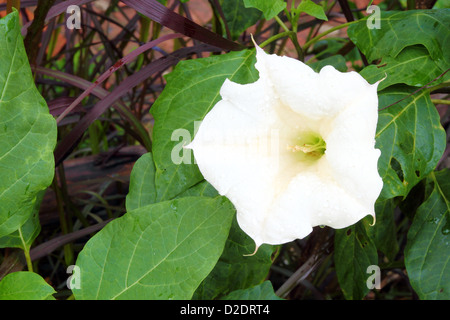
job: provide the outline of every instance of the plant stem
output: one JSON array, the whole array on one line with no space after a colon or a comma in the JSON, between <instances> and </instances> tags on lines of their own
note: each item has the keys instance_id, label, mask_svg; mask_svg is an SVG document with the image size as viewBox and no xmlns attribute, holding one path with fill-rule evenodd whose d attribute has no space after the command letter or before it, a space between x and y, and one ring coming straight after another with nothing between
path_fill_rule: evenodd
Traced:
<instances>
[{"instance_id":1,"label":"plant stem","mask_svg":"<svg viewBox=\"0 0 450 320\"><path fill-rule=\"evenodd\" d=\"M450 81L445 81L447 82L444 82L435 86L433 86L426 89L430 92L446 87L450 87ZM437 78L433 80L433 81L437 80L447 73L450 69L449 69L446 71Z\"/></svg>"},{"instance_id":2,"label":"plant stem","mask_svg":"<svg viewBox=\"0 0 450 320\"><path fill-rule=\"evenodd\" d=\"M28 271L33 272L33 267L30 255L30 249L28 245L24 242L22 232L22 228L19 228L18 230L21 241L22 241L24 253L26 260Z\"/></svg>"},{"instance_id":3,"label":"plant stem","mask_svg":"<svg viewBox=\"0 0 450 320\"><path fill-rule=\"evenodd\" d=\"M305 51L312 45L321 39L322 37L327 35L335 31L346 27L352 24L359 22L358 20L354 21L353 21L342 24L334 27L322 33L311 39L307 42L305 43L304 47L303 47Z\"/></svg>"},{"instance_id":4,"label":"plant stem","mask_svg":"<svg viewBox=\"0 0 450 320\"><path fill-rule=\"evenodd\" d=\"M304 54L302 49L298 41L296 33L290 35L290 38L294 45L296 49L298 55L298 59L303 62L304 62Z\"/></svg>"},{"instance_id":5,"label":"plant stem","mask_svg":"<svg viewBox=\"0 0 450 320\"><path fill-rule=\"evenodd\" d=\"M84 227L88 227L90 225L88 221L87 220L77 208L72 204L68 193L67 186L67 182L64 168L63 164L62 164L58 166L58 171L61 188L61 193L63 201L70 212L73 212L83 225ZM68 226L68 230L72 230L72 226ZM72 216L71 214L68 216Z\"/></svg>"},{"instance_id":6,"label":"plant stem","mask_svg":"<svg viewBox=\"0 0 450 320\"><path fill-rule=\"evenodd\" d=\"M278 50L277 55L282 55L283 52L287 42L288 38L284 38L281 43L279 47L278 46Z\"/></svg>"},{"instance_id":7,"label":"plant stem","mask_svg":"<svg viewBox=\"0 0 450 320\"><path fill-rule=\"evenodd\" d=\"M407 0L407 9L410 10L414 10L416 6L415 1L416 0Z\"/></svg>"},{"instance_id":8,"label":"plant stem","mask_svg":"<svg viewBox=\"0 0 450 320\"><path fill-rule=\"evenodd\" d=\"M294 45L298 55L298 59L301 61L304 61L304 56L303 51L301 47L298 42L296 33L290 30L278 16L275 16L275 19L280 26L285 30L285 32L289 33L288 35Z\"/></svg>"},{"instance_id":9,"label":"plant stem","mask_svg":"<svg viewBox=\"0 0 450 320\"><path fill-rule=\"evenodd\" d=\"M266 46L274 41L278 40L279 39L284 37L288 37L292 32L293 31L286 31L288 32L283 32L275 35L271 37L265 41L260 44L261 49L262 48Z\"/></svg>"},{"instance_id":10,"label":"plant stem","mask_svg":"<svg viewBox=\"0 0 450 320\"><path fill-rule=\"evenodd\" d=\"M55 2L57 0L37 0L37 6L34 12L34 17L33 21L29 27L26 37L24 39L24 43L26 50L28 58L31 64L35 64L37 55L40 47L41 36L45 25L45 19L48 12Z\"/></svg>"},{"instance_id":11,"label":"plant stem","mask_svg":"<svg viewBox=\"0 0 450 320\"><path fill-rule=\"evenodd\" d=\"M59 218L62 232L64 235L69 233L68 230L68 226L64 210L62 193L57 181L57 178L56 173L52 184L56 196L57 208ZM73 255L72 250L70 242L69 244L64 245L64 255L65 261L67 265L71 265L73 260Z\"/></svg>"},{"instance_id":12,"label":"plant stem","mask_svg":"<svg viewBox=\"0 0 450 320\"><path fill-rule=\"evenodd\" d=\"M450 105L450 100L436 99L431 99L432 103L435 104L443 104Z\"/></svg>"},{"instance_id":13,"label":"plant stem","mask_svg":"<svg viewBox=\"0 0 450 320\"><path fill-rule=\"evenodd\" d=\"M406 96L399 100L383 108L378 110L379 111L385 110L386 109L396 104L413 95L422 90L425 90L420 94L425 94L426 92L431 93L431 91L450 85L450 82L445 82L440 84L433 87L429 87L427 88L428 85L444 76L450 69L447 69L447 70L436 78L430 81L430 82Z\"/></svg>"},{"instance_id":14,"label":"plant stem","mask_svg":"<svg viewBox=\"0 0 450 320\"><path fill-rule=\"evenodd\" d=\"M99 135L100 135L98 128L99 124L99 120L95 120L89 127L88 129L89 135L89 140L91 148L91 152L95 155L100 153L100 149L99 145L100 143L100 139Z\"/></svg>"},{"instance_id":15,"label":"plant stem","mask_svg":"<svg viewBox=\"0 0 450 320\"><path fill-rule=\"evenodd\" d=\"M140 16L140 34L139 39L141 43L145 43L148 41L149 37L151 20L148 18L144 16ZM136 69L134 70L140 70L144 62L144 55L139 55L137 60L136 63Z\"/></svg>"},{"instance_id":16,"label":"plant stem","mask_svg":"<svg viewBox=\"0 0 450 320\"><path fill-rule=\"evenodd\" d=\"M287 281L276 291L276 295L284 299L289 293L299 282L307 277L312 271L318 267L324 258L324 257L319 258L313 255L298 269L293 273L291 277L289 277Z\"/></svg>"},{"instance_id":17,"label":"plant stem","mask_svg":"<svg viewBox=\"0 0 450 320\"><path fill-rule=\"evenodd\" d=\"M274 18L277 22L286 32L290 32L289 28L288 28L282 20L277 16L274 17Z\"/></svg>"},{"instance_id":18,"label":"plant stem","mask_svg":"<svg viewBox=\"0 0 450 320\"><path fill-rule=\"evenodd\" d=\"M25 251L24 249L24 254L26 259L27 267L29 272L33 272L33 265L31 260L29 248L28 247Z\"/></svg>"}]
</instances>

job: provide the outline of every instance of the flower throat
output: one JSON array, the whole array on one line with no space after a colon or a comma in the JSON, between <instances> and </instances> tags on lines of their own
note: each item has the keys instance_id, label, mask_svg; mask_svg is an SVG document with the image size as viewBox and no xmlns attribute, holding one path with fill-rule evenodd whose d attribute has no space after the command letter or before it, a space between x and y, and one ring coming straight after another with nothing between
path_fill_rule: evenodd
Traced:
<instances>
[{"instance_id":1,"label":"flower throat","mask_svg":"<svg viewBox=\"0 0 450 320\"><path fill-rule=\"evenodd\" d=\"M320 135L316 133L305 133L295 139L293 145L288 145L287 149L292 152L299 156L300 160L317 160L321 158L325 152L326 148L326 143Z\"/></svg>"}]
</instances>

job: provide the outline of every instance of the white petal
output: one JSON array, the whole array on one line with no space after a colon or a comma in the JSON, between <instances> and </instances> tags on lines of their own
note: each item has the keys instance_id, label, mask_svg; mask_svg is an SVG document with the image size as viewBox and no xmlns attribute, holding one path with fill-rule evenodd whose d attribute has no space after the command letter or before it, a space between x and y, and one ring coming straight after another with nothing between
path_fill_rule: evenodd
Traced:
<instances>
[{"instance_id":1,"label":"white petal","mask_svg":"<svg viewBox=\"0 0 450 320\"><path fill-rule=\"evenodd\" d=\"M377 121L377 110L378 106L377 101L376 86L368 86L365 91L365 95L359 97L359 99L345 109L335 118L333 128L327 137L324 137L327 142L327 149L325 155L331 168L334 179L355 198L366 205L366 214L370 214L374 215L374 204L380 193L382 188L382 180L379 175L377 169L377 163L381 152L374 148L375 142L375 136Z\"/></svg>"},{"instance_id":2,"label":"white petal","mask_svg":"<svg viewBox=\"0 0 450 320\"><path fill-rule=\"evenodd\" d=\"M273 83L276 92L282 102L286 105L290 106L296 112L307 115L311 118L332 117L338 112L343 109L365 92L360 90L364 88L367 83L357 72L341 73L331 66L326 66L318 73L314 72L310 67L303 63L292 58L266 54L261 48L257 48L257 62L256 67L260 73L260 77L268 78Z\"/></svg>"},{"instance_id":3,"label":"white petal","mask_svg":"<svg viewBox=\"0 0 450 320\"><path fill-rule=\"evenodd\" d=\"M361 219L361 213L365 208L357 202L351 197L338 185L330 181L322 179L320 176L311 172L302 172L295 177L290 183L287 189L273 205L271 214L265 225L266 243L279 244L291 241L298 238L302 238L308 235L312 230L312 226L325 225L332 226L336 228L346 227Z\"/></svg>"},{"instance_id":4,"label":"white petal","mask_svg":"<svg viewBox=\"0 0 450 320\"><path fill-rule=\"evenodd\" d=\"M221 99L205 117L191 146L198 165L204 177L223 195L227 196L236 207L238 223L244 231L253 238L258 246L263 243L280 244L307 236L315 225L327 225L337 228L349 226L369 214L374 215L374 203L381 190L382 182L377 171L377 162L380 152L373 147L377 120L377 105L376 86L370 86L357 72L342 73L329 66L323 68L319 74L304 64L291 58L268 55L257 47L257 68L260 74L259 80L253 84L239 85L227 80L221 88ZM326 141L326 152L320 159L312 162L301 160L292 153L290 143L306 132L318 133Z\"/></svg>"},{"instance_id":5,"label":"white petal","mask_svg":"<svg viewBox=\"0 0 450 320\"><path fill-rule=\"evenodd\" d=\"M304 64L291 58L265 54L262 49L258 48L258 70L263 70L260 76L267 76L273 83L277 83L275 90L278 94L282 103L288 105L297 112L319 120L320 125L314 125L328 145L325 155L328 162L329 169L322 168L318 170L323 174L327 169L330 173L329 182L335 184L351 196L346 202L349 207L362 207L359 215L348 214L346 222L334 223L321 223L337 228L353 224L368 214L375 215L374 204L382 189L382 181L377 170L377 162L381 151L374 149L376 128L378 116L377 84L371 85L356 72L341 73L331 66L326 66L317 74ZM334 221L332 211L326 221ZM329 191L321 193L333 196ZM353 204L349 201L358 202Z\"/></svg>"}]
</instances>

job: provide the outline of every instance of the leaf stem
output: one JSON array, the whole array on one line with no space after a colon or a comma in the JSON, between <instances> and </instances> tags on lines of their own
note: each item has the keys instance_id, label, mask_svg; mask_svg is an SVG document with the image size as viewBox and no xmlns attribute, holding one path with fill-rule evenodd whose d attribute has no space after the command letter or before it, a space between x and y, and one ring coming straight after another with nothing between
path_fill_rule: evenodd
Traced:
<instances>
[{"instance_id":1,"label":"leaf stem","mask_svg":"<svg viewBox=\"0 0 450 320\"><path fill-rule=\"evenodd\" d=\"M427 88L428 85L439 79L445 75L450 69L447 69L446 71L425 85L419 88L413 92L401 99L389 105L378 110L379 111L381 111L386 109L400 102L409 97L426 88L423 92L424 93L428 92L429 93L434 90L447 86L450 84L450 82L445 82L435 86Z\"/></svg>"},{"instance_id":2,"label":"leaf stem","mask_svg":"<svg viewBox=\"0 0 450 320\"><path fill-rule=\"evenodd\" d=\"M278 16L275 16L274 18L277 22L285 31L286 32L290 32L289 28L286 25Z\"/></svg>"},{"instance_id":3,"label":"leaf stem","mask_svg":"<svg viewBox=\"0 0 450 320\"><path fill-rule=\"evenodd\" d=\"M335 31L346 27L352 24L359 22L359 20L355 20L357 21L353 21L342 24L334 27L320 34L306 42L303 48L305 51L312 45L318 41L323 37Z\"/></svg>"},{"instance_id":4,"label":"leaf stem","mask_svg":"<svg viewBox=\"0 0 450 320\"><path fill-rule=\"evenodd\" d=\"M450 105L450 100L436 99L431 99L432 103L435 104L443 104Z\"/></svg>"},{"instance_id":5,"label":"leaf stem","mask_svg":"<svg viewBox=\"0 0 450 320\"><path fill-rule=\"evenodd\" d=\"M304 54L302 49L298 42L297 35L296 33L290 30L289 29L283 21L277 16L274 17L274 18L277 22L285 31L284 33L288 33L288 35L294 45L295 48L297 52L298 58L299 60L304 61Z\"/></svg>"},{"instance_id":6,"label":"leaf stem","mask_svg":"<svg viewBox=\"0 0 450 320\"><path fill-rule=\"evenodd\" d=\"M145 16L141 15L140 18L140 23L141 27L140 30L139 39L141 43L145 43L148 41L149 37L150 30L151 20ZM144 55L139 55L136 61L136 69L134 70L140 70L142 66L144 63L144 59L145 59Z\"/></svg>"},{"instance_id":7,"label":"leaf stem","mask_svg":"<svg viewBox=\"0 0 450 320\"><path fill-rule=\"evenodd\" d=\"M33 268L32 261L30 255L30 247L25 243L22 232L22 228L19 228L18 230L21 241L23 245L23 248L26 261L27 265L28 271L33 272Z\"/></svg>"},{"instance_id":8,"label":"leaf stem","mask_svg":"<svg viewBox=\"0 0 450 320\"><path fill-rule=\"evenodd\" d=\"M266 40L260 44L261 49L262 48L266 46L274 41L275 41L281 38L285 37L289 37L290 34L294 32L291 31L286 31L288 32L283 32L275 35Z\"/></svg>"},{"instance_id":9,"label":"leaf stem","mask_svg":"<svg viewBox=\"0 0 450 320\"><path fill-rule=\"evenodd\" d=\"M450 81L446 81L434 86L426 88L430 92L443 88L448 87L450 86ZM450 69L446 69L448 70L446 71L438 77L434 79L433 79L432 83L433 82L437 80L447 73Z\"/></svg>"}]
</instances>

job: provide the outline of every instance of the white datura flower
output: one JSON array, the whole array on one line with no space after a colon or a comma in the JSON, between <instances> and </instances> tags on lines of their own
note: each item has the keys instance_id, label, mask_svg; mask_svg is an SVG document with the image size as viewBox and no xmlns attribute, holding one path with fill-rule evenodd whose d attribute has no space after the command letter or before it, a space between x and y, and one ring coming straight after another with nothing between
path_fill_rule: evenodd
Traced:
<instances>
[{"instance_id":1,"label":"white datura flower","mask_svg":"<svg viewBox=\"0 0 450 320\"><path fill-rule=\"evenodd\" d=\"M235 205L239 226L255 241L257 249L263 243L276 245L303 238L312 232L314 226L324 225L336 228L342 228L352 225L367 215L375 217L374 204L380 193L383 184L377 170L377 162L381 151L374 148L378 111L377 84L371 85L356 72L341 73L331 66L324 66L318 74L309 67L296 59L267 54L256 45L257 68L260 78L254 83L242 85L226 80L220 90L221 99L204 118L193 141L187 148L192 149L200 170L206 180Z\"/></svg>"}]
</instances>

